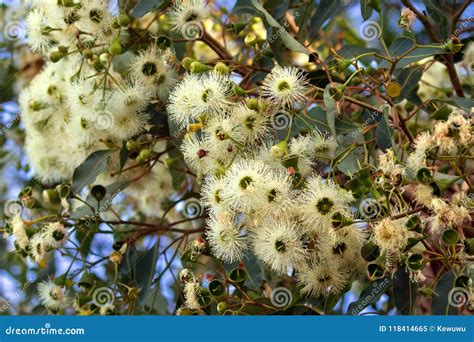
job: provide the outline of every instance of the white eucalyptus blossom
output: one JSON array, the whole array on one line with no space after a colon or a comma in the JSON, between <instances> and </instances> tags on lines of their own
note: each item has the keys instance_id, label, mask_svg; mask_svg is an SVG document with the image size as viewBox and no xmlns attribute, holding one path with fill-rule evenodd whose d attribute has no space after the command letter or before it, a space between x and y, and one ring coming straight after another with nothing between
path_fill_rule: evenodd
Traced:
<instances>
[{"instance_id":1,"label":"white eucalyptus blossom","mask_svg":"<svg viewBox=\"0 0 474 342\"><path fill-rule=\"evenodd\" d=\"M277 107L291 107L298 103L303 103L306 99L306 92L309 90L307 81L302 71L294 67L283 67L277 66L272 71L265 79L262 86L262 94L269 99L271 104Z\"/></svg>"}]
</instances>

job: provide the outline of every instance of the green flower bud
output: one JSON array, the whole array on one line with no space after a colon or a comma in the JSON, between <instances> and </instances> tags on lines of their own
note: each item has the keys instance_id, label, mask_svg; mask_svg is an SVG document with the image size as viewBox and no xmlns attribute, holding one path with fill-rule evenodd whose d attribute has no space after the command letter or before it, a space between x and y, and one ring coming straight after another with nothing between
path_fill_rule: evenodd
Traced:
<instances>
[{"instance_id":1,"label":"green flower bud","mask_svg":"<svg viewBox=\"0 0 474 342\"><path fill-rule=\"evenodd\" d=\"M223 314L227 309L228 307L227 303L223 302L219 302L217 306L217 310L219 314Z\"/></svg>"},{"instance_id":2,"label":"green flower bud","mask_svg":"<svg viewBox=\"0 0 474 342\"><path fill-rule=\"evenodd\" d=\"M361 255L363 259L369 262L376 260L379 256L380 254L380 248L372 241L367 241L363 246L361 250Z\"/></svg>"},{"instance_id":3,"label":"green flower bud","mask_svg":"<svg viewBox=\"0 0 474 342\"><path fill-rule=\"evenodd\" d=\"M254 98L249 98L246 100L246 104L248 108L254 110L258 110L259 108L259 103L258 99Z\"/></svg>"},{"instance_id":4,"label":"green flower bud","mask_svg":"<svg viewBox=\"0 0 474 342\"><path fill-rule=\"evenodd\" d=\"M126 144L126 149L131 152L137 151L140 147L140 143L134 140L128 140Z\"/></svg>"},{"instance_id":5,"label":"green flower bud","mask_svg":"<svg viewBox=\"0 0 474 342\"><path fill-rule=\"evenodd\" d=\"M255 46L253 45L257 44L258 40L257 36L253 33L248 33L244 39L244 43L249 46Z\"/></svg>"},{"instance_id":6,"label":"green flower bud","mask_svg":"<svg viewBox=\"0 0 474 342\"><path fill-rule=\"evenodd\" d=\"M181 64L185 69L189 70L190 68L191 63L195 61L194 59L189 57L184 57L181 63Z\"/></svg>"},{"instance_id":7,"label":"green flower bud","mask_svg":"<svg viewBox=\"0 0 474 342\"><path fill-rule=\"evenodd\" d=\"M89 49L85 49L82 53L84 57L84 58L89 59L93 57L94 55L93 51L92 50L88 48Z\"/></svg>"},{"instance_id":8,"label":"green flower bud","mask_svg":"<svg viewBox=\"0 0 474 342\"><path fill-rule=\"evenodd\" d=\"M286 140L284 140L272 146L271 150L271 154L276 158L280 159L287 155L288 151L287 146L288 148L288 144Z\"/></svg>"},{"instance_id":9,"label":"green flower bud","mask_svg":"<svg viewBox=\"0 0 474 342\"><path fill-rule=\"evenodd\" d=\"M189 71L190 69L191 73L199 73L208 71L212 70L212 67L209 66L197 61L195 61L191 63L190 66Z\"/></svg>"},{"instance_id":10,"label":"green flower bud","mask_svg":"<svg viewBox=\"0 0 474 342\"><path fill-rule=\"evenodd\" d=\"M152 156L152 151L149 149L144 149L140 152L139 157L142 158L144 160L149 160Z\"/></svg>"},{"instance_id":11,"label":"green flower bud","mask_svg":"<svg viewBox=\"0 0 474 342\"><path fill-rule=\"evenodd\" d=\"M218 62L214 67L214 71L220 74L225 75L226 75L230 73L230 69L223 63L222 62Z\"/></svg>"},{"instance_id":12,"label":"green flower bud","mask_svg":"<svg viewBox=\"0 0 474 342\"><path fill-rule=\"evenodd\" d=\"M374 263L370 263L372 264L368 264L367 268L369 277L371 279L376 279L382 277L384 274L384 268L378 264Z\"/></svg>"},{"instance_id":13,"label":"green flower bud","mask_svg":"<svg viewBox=\"0 0 474 342\"><path fill-rule=\"evenodd\" d=\"M230 272L229 277L230 282L231 282L240 286L241 285L244 283L248 276L246 270L242 268L235 268Z\"/></svg>"},{"instance_id":14,"label":"green flower bud","mask_svg":"<svg viewBox=\"0 0 474 342\"><path fill-rule=\"evenodd\" d=\"M59 200L59 196L58 192L53 189L44 189L42 193L42 197L44 201L45 202L49 204L58 204L60 199Z\"/></svg>"},{"instance_id":15,"label":"green flower bud","mask_svg":"<svg viewBox=\"0 0 474 342\"><path fill-rule=\"evenodd\" d=\"M59 61L64 57L65 57L65 54L59 51L54 51L50 53L50 59L53 63L57 63Z\"/></svg>"},{"instance_id":16,"label":"green flower bud","mask_svg":"<svg viewBox=\"0 0 474 342\"><path fill-rule=\"evenodd\" d=\"M110 46L108 50L111 55L119 55L123 53L123 50L120 39L115 39Z\"/></svg>"},{"instance_id":17,"label":"green flower bud","mask_svg":"<svg viewBox=\"0 0 474 342\"><path fill-rule=\"evenodd\" d=\"M130 23L130 19L128 15L124 13L122 14L120 14L118 18L118 24L122 27L127 27Z\"/></svg>"},{"instance_id":18,"label":"green flower bud","mask_svg":"<svg viewBox=\"0 0 474 342\"><path fill-rule=\"evenodd\" d=\"M68 52L68 47L62 45L58 47L58 51L64 54L67 54Z\"/></svg>"},{"instance_id":19,"label":"green flower bud","mask_svg":"<svg viewBox=\"0 0 474 342\"><path fill-rule=\"evenodd\" d=\"M417 178L420 183L427 185L431 183L433 176L433 175L432 171L427 168L422 168L417 171Z\"/></svg>"},{"instance_id":20,"label":"green flower bud","mask_svg":"<svg viewBox=\"0 0 474 342\"><path fill-rule=\"evenodd\" d=\"M109 63L111 59L111 55L108 53L102 53L99 58L100 62L105 65Z\"/></svg>"}]
</instances>

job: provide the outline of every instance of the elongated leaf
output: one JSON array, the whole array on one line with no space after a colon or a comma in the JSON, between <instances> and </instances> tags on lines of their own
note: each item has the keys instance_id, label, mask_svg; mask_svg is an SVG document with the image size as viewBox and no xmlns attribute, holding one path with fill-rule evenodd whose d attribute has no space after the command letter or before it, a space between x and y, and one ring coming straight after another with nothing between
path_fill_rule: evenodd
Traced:
<instances>
[{"instance_id":1,"label":"elongated leaf","mask_svg":"<svg viewBox=\"0 0 474 342\"><path fill-rule=\"evenodd\" d=\"M470 112L470 108L474 106L474 102L472 98L452 97L452 98L446 99L442 99L438 100L441 101L457 107L462 109L468 112Z\"/></svg>"},{"instance_id":2,"label":"elongated leaf","mask_svg":"<svg viewBox=\"0 0 474 342\"><path fill-rule=\"evenodd\" d=\"M331 84L328 84L325 88L323 96L324 101L326 108L327 118L327 122L330 130L333 135L335 136L337 135L335 126L336 112L336 105L335 100L331 94L330 93Z\"/></svg>"},{"instance_id":3,"label":"elongated leaf","mask_svg":"<svg viewBox=\"0 0 474 342\"><path fill-rule=\"evenodd\" d=\"M400 96L393 100L396 103L400 102L409 97L411 93L413 93L421 78L423 72L421 68L407 68L402 70L397 79L398 83L400 83L402 90Z\"/></svg>"},{"instance_id":4,"label":"elongated leaf","mask_svg":"<svg viewBox=\"0 0 474 342\"><path fill-rule=\"evenodd\" d=\"M448 38L449 32L449 24L448 17L443 7L447 4L445 0L423 0L424 5L425 4L428 15L432 22L435 23L435 26L440 34L442 39Z\"/></svg>"},{"instance_id":5,"label":"elongated leaf","mask_svg":"<svg viewBox=\"0 0 474 342\"><path fill-rule=\"evenodd\" d=\"M133 15L138 17L142 16L151 11L159 10L164 8L168 5L169 5L171 1L169 0L141 0L139 4L134 7L133 11Z\"/></svg>"},{"instance_id":6,"label":"elongated leaf","mask_svg":"<svg viewBox=\"0 0 474 342\"><path fill-rule=\"evenodd\" d=\"M455 276L453 272L449 271L444 274L440 279L435 289L435 294L432 301L432 315L453 315L457 314L458 310L450 305L450 301L449 296L451 290L455 285Z\"/></svg>"},{"instance_id":7,"label":"elongated leaf","mask_svg":"<svg viewBox=\"0 0 474 342\"><path fill-rule=\"evenodd\" d=\"M400 69L405 67L409 64L413 63L428 57L438 54L447 53L441 45L428 47L415 47L415 42L412 38L406 37L399 37L393 41L389 48L389 52L392 57L403 57L396 65L396 69ZM381 68L386 68L390 67L390 63L384 60L380 65Z\"/></svg>"},{"instance_id":8,"label":"elongated leaf","mask_svg":"<svg viewBox=\"0 0 474 342\"><path fill-rule=\"evenodd\" d=\"M368 20L371 16L373 12L373 8L370 5L371 0L361 0L361 4L360 4L362 19L363 17L364 21Z\"/></svg>"},{"instance_id":9,"label":"elongated leaf","mask_svg":"<svg viewBox=\"0 0 474 342\"><path fill-rule=\"evenodd\" d=\"M402 314L406 315L410 314L415 303L417 292L418 285L411 281L408 273L405 268L400 268L395 274L393 281L393 285L394 301L398 311Z\"/></svg>"},{"instance_id":10,"label":"elongated leaf","mask_svg":"<svg viewBox=\"0 0 474 342\"><path fill-rule=\"evenodd\" d=\"M101 150L95 152L88 157L79 167L77 167L73 174L71 190L74 193L78 193L84 187L93 183L99 174L105 171L107 163L107 158L111 155L112 151L110 150Z\"/></svg>"},{"instance_id":11,"label":"elongated leaf","mask_svg":"<svg viewBox=\"0 0 474 342\"><path fill-rule=\"evenodd\" d=\"M262 4L259 3L258 0L252 0L252 3L257 10L263 14L263 17L267 23L269 25L276 29L276 33L282 41L285 46L292 51L303 53L308 53L307 49L302 45L293 37L287 32L283 26L270 15L265 9Z\"/></svg>"},{"instance_id":12,"label":"elongated leaf","mask_svg":"<svg viewBox=\"0 0 474 342\"><path fill-rule=\"evenodd\" d=\"M353 302L349 305L347 315L358 315L362 311L368 306L377 302L380 298L390 287L392 283L388 276L373 281L362 291L357 301Z\"/></svg>"},{"instance_id":13,"label":"elongated leaf","mask_svg":"<svg viewBox=\"0 0 474 342\"><path fill-rule=\"evenodd\" d=\"M334 18L338 16L344 9L344 2L340 0L321 0L317 8L315 13L311 19L310 26L310 35L316 35L321 28L324 23L330 18Z\"/></svg>"},{"instance_id":14,"label":"elongated leaf","mask_svg":"<svg viewBox=\"0 0 474 342\"><path fill-rule=\"evenodd\" d=\"M392 130L389 125L388 118L388 114L390 110L390 107L386 107L384 111L384 115L380 120L375 132L375 139L377 144L383 152L389 148L394 146L392 135Z\"/></svg>"}]
</instances>

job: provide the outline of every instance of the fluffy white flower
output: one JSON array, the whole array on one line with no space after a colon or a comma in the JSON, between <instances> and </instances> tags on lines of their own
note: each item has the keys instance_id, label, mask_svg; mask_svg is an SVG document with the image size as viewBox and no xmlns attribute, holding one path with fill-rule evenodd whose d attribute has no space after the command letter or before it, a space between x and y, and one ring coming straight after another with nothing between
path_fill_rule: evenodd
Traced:
<instances>
[{"instance_id":1,"label":"fluffy white flower","mask_svg":"<svg viewBox=\"0 0 474 342\"><path fill-rule=\"evenodd\" d=\"M211 215L211 216L207 222L208 228L206 233L212 253L217 257L229 263L242 260L247 247L246 242L246 238L242 233L241 228L237 225L235 216L234 218L230 212L222 212Z\"/></svg>"},{"instance_id":2,"label":"fluffy white flower","mask_svg":"<svg viewBox=\"0 0 474 342\"><path fill-rule=\"evenodd\" d=\"M176 83L176 73L169 64L166 58L154 45L146 50L140 51L138 56L133 60L130 67L132 76L138 80L145 84L153 90L154 94L158 95L162 100L166 99L171 88L173 88Z\"/></svg>"},{"instance_id":3,"label":"fluffy white flower","mask_svg":"<svg viewBox=\"0 0 474 342\"><path fill-rule=\"evenodd\" d=\"M17 244L21 249L25 249L27 247L28 243L28 237L25 230L26 226L25 223L20 216L21 215L16 215L11 219L10 223L12 228L12 232L15 237L15 241Z\"/></svg>"},{"instance_id":4,"label":"fluffy white flower","mask_svg":"<svg viewBox=\"0 0 474 342\"><path fill-rule=\"evenodd\" d=\"M299 232L295 223L289 221L275 220L271 220L256 230L253 240L255 254L263 261L274 271L279 273L286 274L292 268L296 268L305 261L307 253L304 247L301 233Z\"/></svg>"},{"instance_id":5,"label":"fluffy white flower","mask_svg":"<svg viewBox=\"0 0 474 342\"><path fill-rule=\"evenodd\" d=\"M110 30L113 20L113 18L108 8L109 4L109 0L81 0L81 6L77 13L79 20L75 21L75 26L84 32L94 35L99 35L102 33Z\"/></svg>"},{"instance_id":6,"label":"fluffy white flower","mask_svg":"<svg viewBox=\"0 0 474 342\"><path fill-rule=\"evenodd\" d=\"M208 206L211 211L215 212L225 208L224 202L222 197L222 193L223 193L226 185L224 179L213 176L207 176L201 190L202 195L201 200L204 205Z\"/></svg>"},{"instance_id":7,"label":"fluffy white flower","mask_svg":"<svg viewBox=\"0 0 474 342\"><path fill-rule=\"evenodd\" d=\"M402 251L405 246L407 245L410 234L406 225L407 218L403 218L395 220L390 218L385 218L373 226L373 238L376 244L380 247L382 251L386 252L395 251Z\"/></svg>"},{"instance_id":8,"label":"fluffy white flower","mask_svg":"<svg viewBox=\"0 0 474 342\"><path fill-rule=\"evenodd\" d=\"M255 143L264 138L269 134L269 117L252 109L249 109L245 103L239 103L238 105L234 106L230 115L231 119L236 125L235 131L237 132L235 139L242 143L251 144Z\"/></svg>"},{"instance_id":9,"label":"fluffy white flower","mask_svg":"<svg viewBox=\"0 0 474 342\"><path fill-rule=\"evenodd\" d=\"M237 211L241 211L245 213L249 213L262 207L266 202L265 193L264 189L271 172L271 169L262 162L258 160L240 160L233 163L233 164L226 175L226 186L222 196L225 202Z\"/></svg>"},{"instance_id":10,"label":"fluffy white flower","mask_svg":"<svg viewBox=\"0 0 474 342\"><path fill-rule=\"evenodd\" d=\"M198 310L200 309L199 300L200 291L200 287L199 283L193 282L188 282L190 283L186 283L183 291L185 299L185 306L190 309L194 310Z\"/></svg>"},{"instance_id":11,"label":"fluffy white flower","mask_svg":"<svg viewBox=\"0 0 474 342\"><path fill-rule=\"evenodd\" d=\"M222 116L226 114L230 105L228 98L232 94L231 82L229 78L214 72L209 72L202 74L187 74L182 81L178 84L170 95L168 107L168 111L171 119L176 123L183 128L190 123L202 116L214 116L218 115Z\"/></svg>"},{"instance_id":12,"label":"fluffy white flower","mask_svg":"<svg viewBox=\"0 0 474 342\"><path fill-rule=\"evenodd\" d=\"M50 30L47 27L45 13L42 8L35 8L27 15L26 20L27 32L28 38L28 42L32 50L36 52L45 53L50 49L54 42L52 38L49 33Z\"/></svg>"},{"instance_id":13,"label":"fluffy white flower","mask_svg":"<svg viewBox=\"0 0 474 342\"><path fill-rule=\"evenodd\" d=\"M212 169L213 159L211 154L210 149L206 141L200 139L194 135L186 135L182 142L181 149L185 160L188 166L200 173L206 174Z\"/></svg>"},{"instance_id":14,"label":"fluffy white flower","mask_svg":"<svg viewBox=\"0 0 474 342\"><path fill-rule=\"evenodd\" d=\"M59 222L55 222L53 223L48 223L43 229L43 234L42 232L43 240L43 244L45 247L58 248L63 246L66 241L68 237L68 233L63 224Z\"/></svg>"},{"instance_id":15,"label":"fluffy white flower","mask_svg":"<svg viewBox=\"0 0 474 342\"><path fill-rule=\"evenodd\" d=\"M307 293L313 296L326 296L331 293L337 293L343 289L347 282L347 275L339 271L337 267L332 263L326 263L314 261L309 265L307 265L304 269L300 270L297 276L300 284L303 285L302 292Z\"/></svg>"},{"instance_id":16,"label":"fluffy white flower","mask_svg":"<svg viewBox=\"0 0 474 342\"><path fill-rule=\"evenodd\" d=\"M43 305L47 307L50 311L56 312L66 308L69 305L70 301L66 290L59 286L55 285L53 281L49 280L50 281L45 281L38 284L38 294L41 301Z\"/></svg>"},{"instance_id":17,"label":"fluffy white flower","mask_svg":"<svg viewBox=\"0 0 474 342\"><path fill-rule=\"evenodd\" d=\"M206 0L177 0L172 8L169 12L170 19L174 30L179 31L184 35L184 31L189 23L194 22L199 22L203 20L208 17L210 11Z\"/></svg>"},{"instance_id":18,"label":"fluffy white flower","mask_svg":"<svg viewBox=\"0 0 474 342\"><path fill-rule=\"evenodd\" d=\"M345 215L349 210L349 204L353 199L352 195L340 187L331 180L322 178L319 176L312 176L307 182L307 186L298 198L299 209L304 220L313 227L313 231L315 232L326 229L330 229L332 224L331 218L337 211Z\"/></svg>"},{"instance_id":19,"label":"fluffy white flower","mask_svg":"<svg viewBox=\"0 0 474 342\"><path fill-rule=\"evenodd\" d=\"M43 241L44 241L43 237L41 233L37 233L30 239L29 244L30 250L30 254L34 261L39 264L45 262L46 256L46 252L45 247Z\"/></svg>"},{"instance_id":20,"label":"fluffy white flower","mask_svg":"<svg viewBox=\"0 0 474 342\"><path fill-rule=\"evenodd\" d=\"M213 157L226 164L233 160L238 151L238 147L237 140L239 135L234 122L229 118L224 118L216 117L208 121L203 131L205 135L205 144L208 146Z\"/></svg>"},{"instance_id":21,"label":"fluffy white flower","mask_svg":"<svg viewBox=\"0 0 474 342\"><path fill-rule=\"evenodd\" d=\"M272 104L277 107L292 107L295 103L304 102L306 98L305 93L309 90L307 81L302 71L292 66L288 67L284 67L276 66L264 80L262 86L262 94L267 97Z\"/></svg>"}]
</instances>

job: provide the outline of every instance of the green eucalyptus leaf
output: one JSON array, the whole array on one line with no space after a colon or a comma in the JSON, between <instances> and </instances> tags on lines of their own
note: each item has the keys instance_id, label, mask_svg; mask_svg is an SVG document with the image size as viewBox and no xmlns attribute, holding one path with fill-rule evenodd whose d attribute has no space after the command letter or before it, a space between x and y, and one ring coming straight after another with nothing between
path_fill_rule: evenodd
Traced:
<instances>
[{"instance_id":1,"label":"green eucalyptus leaf","mask_svg":"<svg viewBox=\"0 0 474 342\"><path fill-rule=\"evenodd\" d=\"M73 174L72 183L71 189L72 193L76 194L81 191L84 187L93 183L97 177L99 175L106 170L107 161L112 152L111 150L101 150L95 152L88 157L81 165L77 167Z\"/></svg>"}]
</instances>

